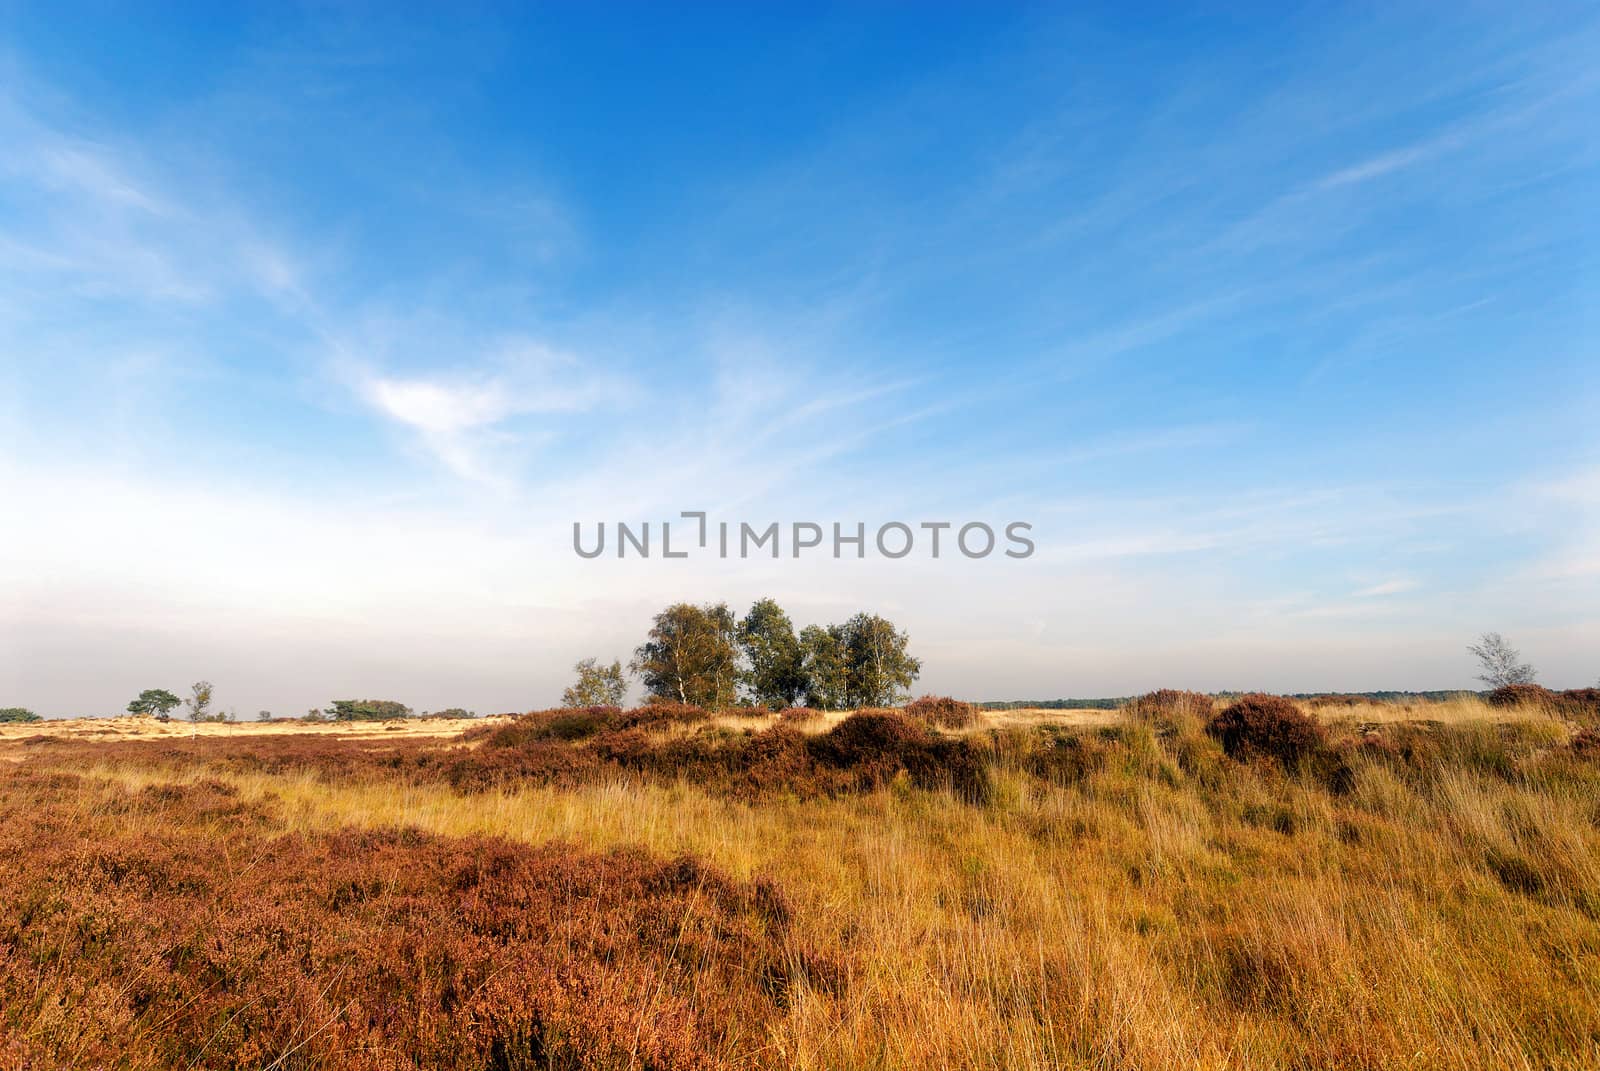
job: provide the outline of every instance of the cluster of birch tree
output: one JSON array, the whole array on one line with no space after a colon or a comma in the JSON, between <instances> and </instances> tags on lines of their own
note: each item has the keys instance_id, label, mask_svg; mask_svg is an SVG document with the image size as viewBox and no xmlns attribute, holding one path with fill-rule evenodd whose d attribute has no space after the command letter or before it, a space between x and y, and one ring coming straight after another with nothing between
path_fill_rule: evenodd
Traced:
<instances>
[{"instance_id":1,"label":"cluster of birch tree","mask_svg":"<svg viewBox=\"0 0 1600 1071\"><path fill-rule=\"evenodd\" d=\"M802 705L828 710L890 705L903 701L920 672L920 662L908 652L909 636L880 615L859 612L841 624L811 625L797 632L788 614L772 598L762 598L741 619L724 603L677 603L656 614L646 640L635 651L627 670L638 676L648 696L720 709L744 705L779 709ZM589 658L577 664L578 681L562 695L565 705L620 704L628 688L620 661L604 666Z\"/></svg>"}]
</instances>

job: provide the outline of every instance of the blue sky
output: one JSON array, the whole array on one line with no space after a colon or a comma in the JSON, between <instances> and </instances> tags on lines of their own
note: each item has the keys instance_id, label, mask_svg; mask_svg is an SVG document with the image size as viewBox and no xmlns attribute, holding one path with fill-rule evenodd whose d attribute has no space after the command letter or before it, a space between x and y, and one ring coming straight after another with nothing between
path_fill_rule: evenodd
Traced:
<instances>
[{"instance_id":1,"label":"blue sky","mask_svg":"<svg viewBox=\"0 0 1600 1071\"><path fill-rule=\"evenodd\" d=\"M1297 690L1468 686L1467 641L1486 628L1508 632L1557 687L1600 677L1600 365L1596 352L1598 24L1583 7L1294 9L1203 15L1163 9L943 6L480 9L446 16L317 5L218 9L0 3L0 489L18 517L0 535L0 700L54 713L115 710L140 689L211 677L225 706L293 712L350 693L498 711L550 703L577 657L626 655L656 608L675 599L780 597L802 624L875 608L910 628L930 689L976 697L1123 694L1161 685ZM581 562L569 551L572 520L660 520L688 508L748 521L1030 520L1040 551L1030 560Z\"/></svg>"}]
</instances>

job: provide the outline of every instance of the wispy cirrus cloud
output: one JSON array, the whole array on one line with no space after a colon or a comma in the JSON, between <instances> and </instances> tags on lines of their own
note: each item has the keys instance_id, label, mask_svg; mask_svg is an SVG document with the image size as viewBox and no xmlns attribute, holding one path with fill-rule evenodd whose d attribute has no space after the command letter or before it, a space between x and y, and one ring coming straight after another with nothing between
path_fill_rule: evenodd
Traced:
<instances>
[{"instance_id":1,"label":"wispy cirrus cloud","mask_svg":"<svg viewBox=\"0 0 1600 1071\"><path fill-rule=\"evenodd\" d=\"M583 413L599 408L617 409L629 402L637 388L628 377L594 369L577 357L527 339L499 343L493 357L478 368L463 367L459 361L440 371L394 372L362 367L349 375L354 388L365 403L385 418L415 433L434 458L460 477L509 491L516 485L515 465L521 450L549 436L544 429L525 427L525 419L542 415Z\"/></svg>"},{"instance_id":2,"label":"wispy cirrus cloud","mask_svg":"<svg viewBox=\"0 0 1600 1071\"><path fill-rule=\"evenodd\" d=\"M71 128L27 107L18 94L0 95L0 138L8 147L0 169L0 275L11 275L39 307L63 306L78 299L111 298L139 303L152 311L171 306L213 305L242 297L271 302L301 298L307 293L296 258L256 219L221 190L198 186L167 173L149 147L108 133Z\"/></svg>"},{"instance_id":3,"label":"wispy cirrus cloud","mask_svg":"<svg viewBox=\"0 0 1600 1071\"><path fill-rule=\"evenodd\" d=\"M1356 590L1351 593L1351 598L1361 599L1386 597L1413 591L1421 586L1415 579L1402 577L1376 583Z\"/></svg>"}]
</instances>

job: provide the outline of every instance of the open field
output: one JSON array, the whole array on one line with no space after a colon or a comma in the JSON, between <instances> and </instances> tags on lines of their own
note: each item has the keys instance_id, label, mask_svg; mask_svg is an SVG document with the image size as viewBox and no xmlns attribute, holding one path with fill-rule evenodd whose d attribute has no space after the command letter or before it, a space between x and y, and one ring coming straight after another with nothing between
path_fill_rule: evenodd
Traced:
<instances>
[{"instance_id":1,"label":"open field","mask_svg":"<svg viewBox=\"0 0 1600 1071\"><path fill-rule=\"evenodd\" d=\"M1196 709L983 712L962 729L929 728L899 715L705 718L682 708L655 716L570 712L486 721L345 725L100 722L45 723L0 729L0 1029L0 1067L561 1068L598 1067L1593 1068L1600 1062L1600 710L1490 706L1466 700L1412 706L1299 704L1318 719L1316 739L1290 756L1226 750Z\"/></svg>"},{"instance_id":2,"label":"open field","mask_svg":"<svg viewBox=\"0 0 1600 1071\"><path fill-rule=\"evenodd\" d=\"M390 722L308 722L291 720L189 723L178 719L162 723L152 718L132 716L60 719L33 723L0 723L0 757L18 758L23 754L12 745L25 738L41 735L84 740L182 740L200 736L209 738L272 737L307 734L338 739L388 739L422 737L446 739L456 737L467 727L504 724L510 716L499 715L470 719L435 719L413 718ZM977 715L982 727L999 728L1014 725L1050 724L1087 726L1115 724L1120 715L1113 710L1019 708L1005 711L979 711ZM715 716L711 722L722 727L759 729L771 724L768 717L729 715ZM848 715L846 711L819 712L823 724L835 724Z\"/></svg>"}]
</instances>

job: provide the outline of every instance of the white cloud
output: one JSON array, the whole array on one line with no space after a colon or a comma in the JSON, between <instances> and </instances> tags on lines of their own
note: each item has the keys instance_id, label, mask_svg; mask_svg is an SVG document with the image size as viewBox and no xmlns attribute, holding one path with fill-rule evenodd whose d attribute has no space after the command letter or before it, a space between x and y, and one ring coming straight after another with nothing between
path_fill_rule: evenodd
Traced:
<instances>
[{"instance_id":1,"label":"white cloud","mask_svg":"<svg viewBox=\"0 0 1600 1071\"><path fill-rule=\"evenodd\" d=\"M88 196L93 201L130 207L149 214L162 215L168 211L167 206L141 186L121 169L104 147L42 136L36 150L36 161L44 184L57 189L68 188Z\"/></svg>"},{"instance_id":2,"label":"white cloud","mask_svg":"<svg viewBox=\"0 0 1600 1071\"><path fill-rule=\"evenodd\" d=\"M596 370L588 363L525 338L501 341L480 370L404 373L360 369L348 376L360 398L384 417L417 433L419 442L445 467L465 479L509 490L515 486L515 464L520 449L549 436L546 429L529 425L525 418L586 412L598 407L623 405L634 393L634 383L617 373Z\"/></svg>"},{"instance_id":3,"label":"white cloud","mask_svg":"<svg viewBox=\"0 0 1600 1071\"><path fill-rule=\"evenodd\" d=\"M1371 585L1357 590L1351 593L1351 598L1372 598L1389 596L1415 590L1419 587L1418 581L1410 578L1396 578Z\"/></svg>"},{"instance_id":4,"label":"white cloud","mask_svg":"<svg viewBox=\"0 0 1600 1071\"><path fill-rule=\"evenodd\" d=\"M1464 139L1461 135L1453 134L1429 139L1402 148L1379 154L1336 171L1313 183L1311 188L1320 192L1366 182L1410 167L1463 143Z\"/></svg>"},{"instance_id":5,"label":"white cloud","mask_svg":"<svg viewBox=\"0 0 1600 1071\"><path fill-rule=\"evenodd\" d=\"M510 400L501 385L494 383L475 385L454 385L417 379L403 379L373 376L366 385L367 399L390 418L430 433L447 434L498 422L511 412Z\"/></svg>"},{"instance_id":6,"label":"white cloud","mask_svg":"<svg viewBox=\"0 0 1600 1071\"><path fill-rule=\"evenodd\" d=\"M85 137L60 129L11 98L0 96L0 140L7 148L0 166L1 191L14 201L0 238L0 273L14 272L32 292L35 304L63 304L83 295L129 297L156 307L176 303L191 305L247 294L277 301L306 293L293 260L251 220L214 191L193 187L164 173L156 154L127 139Z\"/></svg>"},{"instance_id":7,"label":"white cloud","mask_svg":"<svg viewBox=\"0 0 1600 1071\"><path fill-rule=\"evenodd\" d=\"M1558 479L1538 483L1532 489L1536 496L1553 501L1576 506L1588 510L1600 510L1600 465L1574 472Z\"/></svg>"}]
</instances>

